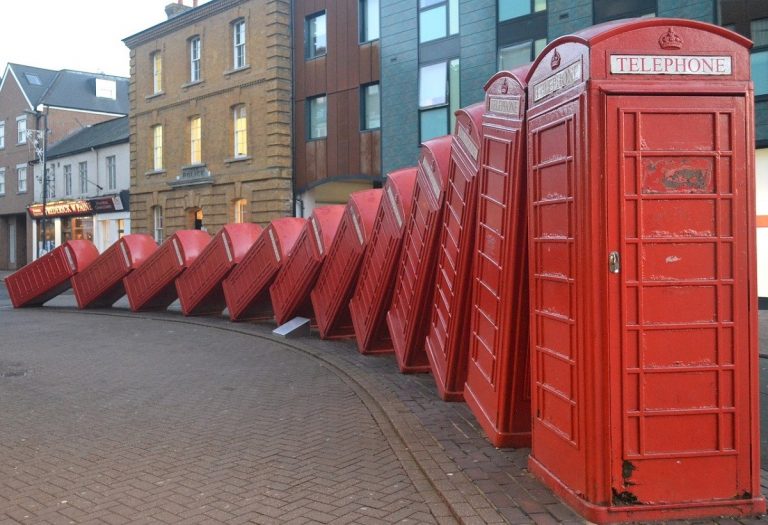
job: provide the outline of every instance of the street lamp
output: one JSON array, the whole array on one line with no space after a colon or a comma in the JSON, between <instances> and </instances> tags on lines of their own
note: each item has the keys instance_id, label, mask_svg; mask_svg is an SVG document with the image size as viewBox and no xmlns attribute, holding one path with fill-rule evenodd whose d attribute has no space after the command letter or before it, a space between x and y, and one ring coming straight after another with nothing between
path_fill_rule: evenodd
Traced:
<instances>
[{"instance_id":1,"label":"street lamp","mask_svg":"<svg viewBox=\"0 0 768 525\"><path fill-rule=\"evenodd\" d=\"M42 244L44 247L47 240L47 221L46 223L47 213L48 181L46 160L47 148L48 120L48 107L41 103L36 108L38 115L42 114L43 120L43 127L41 145L36 141L36 151L41 162L42 168L42 217L41 221L42 239ZM41 243L37 243L37 256L41 256L40 249Z\"/></svg>"}]
</instances>

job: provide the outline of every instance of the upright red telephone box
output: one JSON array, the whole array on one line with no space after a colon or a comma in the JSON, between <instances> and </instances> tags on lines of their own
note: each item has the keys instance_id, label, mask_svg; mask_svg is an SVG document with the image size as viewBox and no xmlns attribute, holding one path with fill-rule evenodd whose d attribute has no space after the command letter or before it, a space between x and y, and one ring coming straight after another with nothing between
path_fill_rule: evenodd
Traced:
<instances>
[{"instance_id":1,"label":"upright red telephone box","mask_svg":"<svg viewBox=\"0 0 768 525\"><path fill-rule=\"evenodd\" d=\"M311 216L304 226L287 260L283 265L270 288L270 295L277 325L281 325L296 316L302 316L314 320L310 294L314 286L326 256L335 236L345 208L343 205L329 205L315 208Z\"/></svg>"},{"instance_id":2,"label":"upright red telephone box","mask_svg":"<svg viewBox=\"0 0 768 525\"><path fill-rule=\"evenodd\" d=\"M271 221L237 266L222 283L229 315L231 321L260 320L270 320L274 317L269 292L269 288L283 264L287 259L306 222L304 218L285 217Z\"/></svg>"},{"instance_id":3,"label":"upright red telephone box","mask_svg":"<svg viewBox=\"0 0 768 525\"><path fill-rule=\"evenodd\" d=\"M422 144L412 205L412 213L405 232L393 299L387 314L387 323L400 370L405 373L428 372L431 368L423 345L428 325L429 305L433 293L438 229L447 181L451 142L451 135L430 140Z\"/></svg>"},{"instance_id":4,"label":"upright red telephone box","mask_svg":"<svg viewBox=\"0 0 768 525\"><path fill-rule=\"evenodd\" d=\"M525 135L526 77L530 67L526 65L509 72L499 72L487 82L483 123L482 157L478 183L478 215L475 233L476 245L474 256L467 370L464 398L491 442L498 447L531 446L529 341L528 262L526 208L526 150Z\"/></svg>"},{"instance_id":5,"label":"upright red telephone box","mask_svg":"<svg viewBox=\"0 0 768 525\"><path fill-rule=\"evenodd\" d=\"M476 209L476 180L479 166L482 129L483 102L457 111L455 132L453 138L444 208L438 234L438 248L435 284L430 304L430 316L428 329L424 344L440 397L445 400L454 401L463 400L469 332L469 303L471 284L472 251L474 244Z\"/></svg>"},{"instance_id":6,"label":"upright red telephone box","mask_svg":"<svg viewBox=\"0 0 768 525\"><path fill-rule=\"evenodd\" d=\"M530 469L591 521L650 520L727 515L754 515L766 510L760 491L755 242L755 191L753 89L750 80L749 40L725 29L691 20L641 19L603 25L552 41L537 59L528 77L528 155L530 238L532 390L533 419Z\"/></svg>"},{"instance_id":7,"label":"upright red telephone box","mask_svg":"<svg viewBox=\"0 0 768 525\"><path fill-rule=\"evenodd\" d=\"M391 302L405 227L410 218L412 199L416 177L417 168L406 168L389 173L383 189L383 195L361 266L356 288L349 304L350 312L358 348L361 353L368 355L394 352L386 321L386 313Z\"/></svg>"},{"instance_id":8,"label":"upright red telephone box","mask_svg":"<svg viewBox=\"0 0 768 525\"><path fill-rule=\"evenodd\" d=\"M359 268L362 261L381 199L382 189L372 189L355 192L351 194L337 232L311 294L311 299L321 338L340 338L353 336L354 332L350 316L349 303L357 281Z\"/></svg>"}]
</instances>

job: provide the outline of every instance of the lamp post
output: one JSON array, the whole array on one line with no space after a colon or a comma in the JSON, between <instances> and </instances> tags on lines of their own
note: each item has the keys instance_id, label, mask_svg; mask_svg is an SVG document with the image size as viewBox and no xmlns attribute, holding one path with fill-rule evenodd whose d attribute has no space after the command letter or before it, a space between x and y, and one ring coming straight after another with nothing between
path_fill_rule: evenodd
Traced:
<instances>
[{"instance_id":1,"label":"lamp post","mask_svg":"<svg viewBox=\"0 0 768 525\"><path fill-rule=\"evenodd\" d=\"M36 107L38 114L42 114L43 119L42 144L38 152L42 167L42 216L41 220L42 240L43 248L47 240L47 208L48 186L47 167L46 163L47 145L48 123L48 108L42 103ZM40 244L39 242L37 247L38 253L38 257L41 255Z\"/></svg>"}]
</instances>

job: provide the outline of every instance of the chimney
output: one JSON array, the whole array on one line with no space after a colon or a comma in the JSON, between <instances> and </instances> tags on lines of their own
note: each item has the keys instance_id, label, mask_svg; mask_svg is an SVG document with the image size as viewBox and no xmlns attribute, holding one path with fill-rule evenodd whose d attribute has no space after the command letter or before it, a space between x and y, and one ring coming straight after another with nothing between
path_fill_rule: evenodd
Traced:
<instances>
[{"instance_id":1,"label":"chimney","mask_svg":"<svg viewBox=\"0 0 768 525\"><path fill-rule=\"evenodd\" d=\"M182 0L178 0L177 3L173 3L166 5L165 10L168 20L191 9L192 7L184 5ZM197 0L193 0L194 6L197 4Z\"/></svg>"}]
</instances>

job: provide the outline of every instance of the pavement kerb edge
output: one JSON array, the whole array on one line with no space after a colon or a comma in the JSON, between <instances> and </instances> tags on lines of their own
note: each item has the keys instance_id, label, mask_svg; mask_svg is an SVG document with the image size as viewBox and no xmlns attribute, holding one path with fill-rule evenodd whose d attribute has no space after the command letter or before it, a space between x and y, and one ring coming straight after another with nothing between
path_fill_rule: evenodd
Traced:
<instances>
[{"instance_id":1,"label":"pavement kerb edge","mask_svg":"<svg viewBox=\"0 0 768 525\"><path fill-rule=\"evenodd\" d=\"M375 375L367 374L336 356L328 354L308 343L315 342L297 339L289 340L255 331L261 326L257 324L232 324L223 318L209 317L178 317L175 312L135 313L125 310L79 310L67 307L45 306L46 311L62 313L118 317L194 325L243 335L265 340L304 354L318 361L354 391L376 422L408 475L428 506L440 523L476 523L480 520L485 521L466 497L466 489L460 491L459 486L473 485L476 496L481 496L487 504L482 507L485 512L491 509L495 512L496 508L462 471L457 468L448 473L439 465L454 464L442 448L404 404L383 386ZM439 498L440 502L423 490L424 480ZM450 512L452 519L446 520L445 510ZM507 522L499 513L499 522ZM452 494L449 499L444 493L448 491ZM240 328L249 326L253 331ZM425 435L430 435L429 439L421 439ZM416 465L416 470L408 465ZM466 509L472 509L470 514Z\"/></svg>"}]
</instances>

